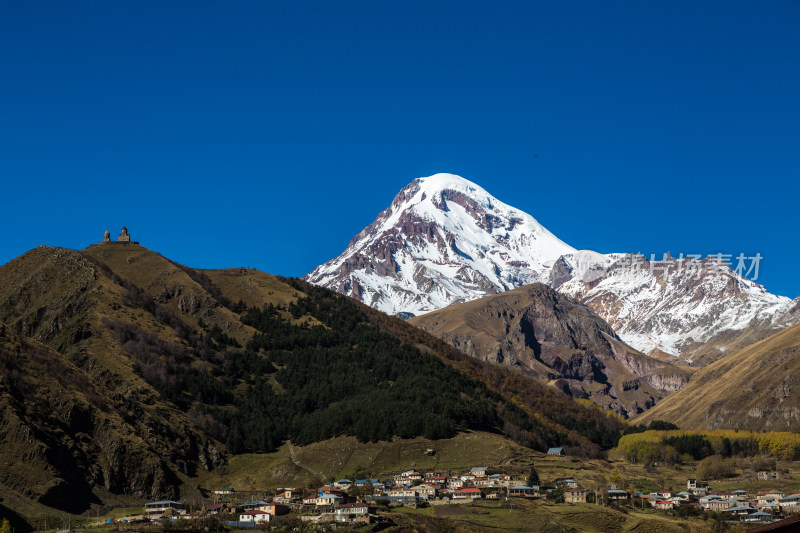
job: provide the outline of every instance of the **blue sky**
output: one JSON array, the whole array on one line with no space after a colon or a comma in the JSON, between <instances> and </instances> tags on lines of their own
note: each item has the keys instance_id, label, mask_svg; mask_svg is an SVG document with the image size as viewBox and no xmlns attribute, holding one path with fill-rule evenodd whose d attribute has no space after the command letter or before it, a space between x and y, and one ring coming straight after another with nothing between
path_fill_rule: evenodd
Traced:
<instances>
[{"instance_id":1,"label":"blue sky","mask_svg":"<svg viewBox=\"0 0 800 533\"><path fill-rule=\"evenodd\" d=\"M800 189L800 1L617 2L261 2L16 2L0 0L0 173L3 189L0 240L0 264L40 244L82 248L126 224L136 240L176 260L198 268L249 266L284 275L301 275L336 255L412 179L438 172L457 173L479 184L501 200L527 211L571 246L605 252L762 254L759 280L772 292L798 297L797 208Z\"/></svg>"}]
</instances>

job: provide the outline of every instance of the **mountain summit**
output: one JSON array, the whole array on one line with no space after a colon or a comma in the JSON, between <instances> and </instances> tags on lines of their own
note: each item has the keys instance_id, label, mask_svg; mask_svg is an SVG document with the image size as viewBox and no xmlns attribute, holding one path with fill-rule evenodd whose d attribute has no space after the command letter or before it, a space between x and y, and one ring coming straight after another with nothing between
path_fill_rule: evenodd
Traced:
<instances>
[{"instance_id":1,"label":"mountain summit","mask_svg":"<svg viewBox=\"0 0 800 533\"><path fill-rule=\"evenodd\" d=\"M318 267L307 276L308 281L354 297L382 311L392 314L406 313L416 315L439 309L448 305L507 290L523 285L547 280L554 262L563 255L574 253L574 249L556 237L531 216L496 199L481 187L461 177L450 174L437 174L429 177L416 179L402 190L372 224L359 233L340 256Z\"/></svg>"},{"instance_id":2,"label":"mountain summit","mask_svg":"<svg viewBox=\"0 0 800 533\"><path fill-rule=\"evenodd\" d=\"M609 323L625 342L646 354L680 356L704 363L769 335L776 326L784 327L799 318L791 310L800 303L768 293L762 286L737 274L727 264L715 265L711 258L668 258L656 264L630 254L578 251L556 237L531 216L500 201L476 184L453 174L438 174L412 181L372 223L352 239L344 253L313 270L305 279L355 298L384 312L409 317L540 281L584 303Z\"/></svg>"}]
</instances>

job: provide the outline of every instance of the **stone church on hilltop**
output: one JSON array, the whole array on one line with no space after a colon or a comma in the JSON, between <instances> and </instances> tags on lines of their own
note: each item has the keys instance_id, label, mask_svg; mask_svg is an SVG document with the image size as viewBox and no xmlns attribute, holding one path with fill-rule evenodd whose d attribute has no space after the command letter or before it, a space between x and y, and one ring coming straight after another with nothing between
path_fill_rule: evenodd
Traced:
<instances>
[{"instance_id":1,"label":"stone church on hilltop","mask_svg":"<svg viewBox=\"0 0 800 533\"><path fill-rule=\"evenodd\" d=\"M138 241L132 241L129 233L127 227L123 227L116 241L111 241L111 234L107 229L104 234L102 244L120 243L127 244L138 244Z\"/></svg>"}]
</instances>

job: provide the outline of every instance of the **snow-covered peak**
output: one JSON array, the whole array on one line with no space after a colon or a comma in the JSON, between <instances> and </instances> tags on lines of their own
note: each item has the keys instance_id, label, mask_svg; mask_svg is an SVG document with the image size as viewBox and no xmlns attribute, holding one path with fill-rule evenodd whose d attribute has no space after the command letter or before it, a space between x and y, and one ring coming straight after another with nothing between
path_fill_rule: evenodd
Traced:
<instances>
[{"instance_id":1,"label":"snow-covered peak","mask_svg":"<svg viewBox=\"0 0 800 533\"><path fill-rule=\"evenodd\" d=\"M424 195L429 198L434 196L438 193L446 191L453 191L462 193L468 195L485 209L492 209L494 203L500 203L484 189L478 185L460 176L447 173L438 173L431 176L418 178L411 183L409 187L417 189L416 198L420 198ZM511 208L503 204L506 207Z\"/></svg>"},{"instance_id":2,"label":"snow-covered peak","mask_svg":"<svg viewBox=\"0 0 800 533\"><path fill-rule=\"evenodd\" d=\"M769 294L762 286L744 279L729 269L713 280L700 281L676 271L668 275L651 270L625 268L630 254L602 254L588 250L576 250L556 237L530 215L498 200L477 184L456 175L443 173L415 179L401 190L374 222L353 238L346 250L338 257L322 265L306 276L311 282L334 289L390 314L412 313L416 315L535 282L543 282L585 303L606 320L624 340L644 352L657 349L677 356L714 338L724 338L726 333L769 324L779 316L795 317L789 299Z\"/></svg>"},{"instance_id":3,"label":"snow-covered peak","mask_svg":"<svg viewBox=\"0 0 800 533\"><path fill-rule=\"evenodd\" d=\"M523 284L545 280L552 265L560 256L577 251L556 237L531 216L496 199L481 187L459 176L443 173L416 179L398 193L391 205L378 216L374 222L355 237L340 256L317 268L307 276L309 280L358 298L388 313L424 313L457 302L513 288Z\"/></svg>"}]
</instances>

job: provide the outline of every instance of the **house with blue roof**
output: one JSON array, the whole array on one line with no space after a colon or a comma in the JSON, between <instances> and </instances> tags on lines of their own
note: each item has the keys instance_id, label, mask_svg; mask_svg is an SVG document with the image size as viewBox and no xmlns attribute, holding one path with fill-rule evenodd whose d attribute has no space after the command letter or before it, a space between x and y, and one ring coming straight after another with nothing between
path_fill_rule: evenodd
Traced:
<instances>
[{"instance_id":1,"label":"house with blue roof","mask_svg":"<svg viewBox=\"0 0 800 533\"><path fill-rule=\"evenodd\" d=\"M628 500L630 499L630 495L627 491L620 489L608 489L608 495L609 499L615 501Z\"/></svg>"},{"instance_id":2,"label":"house with blue roof","mask_svg":"<svg viewBox=\"0 0 800 533\"><path fill-rule=\"evenodd\" d=\"M767 523L774 522L781 519L780 517L772 514L759 511L760 512L755 512L748 515L743 518L744 522L755 523Z\"/></svg>"},{"instance_id":3,"label":"house with blue roof","mask_svg":"<svg viewBox=\"0 0 800 533\"><path fill-rule=\"evenodd\" d=\"M334 481L334 486L343 490L347 490L348 489L352 486L353 482L351 480L343 478L335 482Z\"/></svg>"},{"instance_id":4,"label":"house with blue roof","mask_svg":"<svg viewBox=\"0 0 800 533\"><path fill-rule=\"evenodd\" d=\"M245 511L268 511L269 509L270 503L263 500L255 500L255 501L244 503L239 506Z\"/></svg>"}]
</instances>

